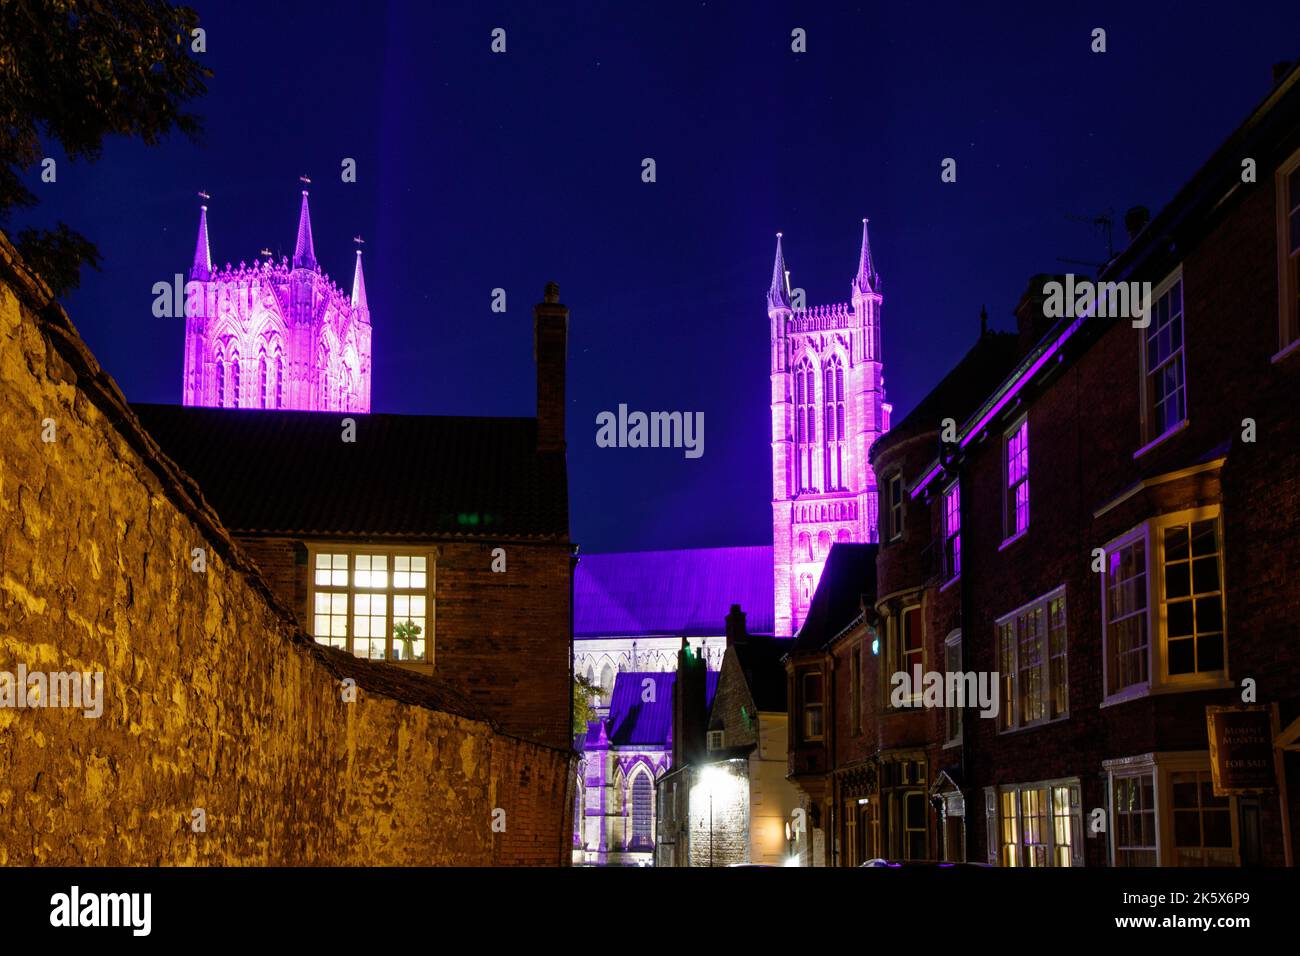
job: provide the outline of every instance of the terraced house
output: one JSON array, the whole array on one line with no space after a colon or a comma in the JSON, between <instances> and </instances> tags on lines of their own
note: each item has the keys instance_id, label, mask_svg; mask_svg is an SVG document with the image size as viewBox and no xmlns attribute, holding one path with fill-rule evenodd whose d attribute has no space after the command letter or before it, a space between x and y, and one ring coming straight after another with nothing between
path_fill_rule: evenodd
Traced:
<instances>
[{"instance_id":1,"label":"terraced house","mask_svg":"<svg viewBox=\"0 0 1300 956\"><path fill-rule=\"evenodd\" d=\"M1156 216L1136 207L1125 217L1129 244L1087 281L1151 284L1148 314L1101 318L1091 306L1061 318L1044 305L1058 276L1036 275L1019 301L1016 334L983 333L977 346L912 413L872 446L871 466L880 486L880 544L872 581L838 580L851 563L834 548L813 604L840 608L829 622L810 614L790 656L790 777L802 788L814 830L809 863L848 866L873 857L967 861L1009 866L1292 865L1300 799L1300 425L1294 409L1300 390L1300 67L1278 69L1269 94ZM922 671L997 676L996 707L939 707L890 697L893 676Z\"/></svg>"}]
</instances>

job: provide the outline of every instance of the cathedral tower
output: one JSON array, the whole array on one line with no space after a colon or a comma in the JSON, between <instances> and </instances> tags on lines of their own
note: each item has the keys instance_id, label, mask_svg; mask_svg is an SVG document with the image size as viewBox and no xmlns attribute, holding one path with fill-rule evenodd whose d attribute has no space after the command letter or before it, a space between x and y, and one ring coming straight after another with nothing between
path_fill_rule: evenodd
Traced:
<instances>
[{"instance_id":1,"label":"cathedral tower","mask_svg":"<svg viewBox=\"0 0 1300 956\"><path fill-rule=\"evenodd\" d=\"M891 407L885 400L881 355L881 295L864 218L860 256L849 303L804 307L801 293L791 287L779 232L772 278L767 297L770 322L775 620L776 636L793 635L803 623L832 543L839 541L878 542L877 484L867 457L871 444L888 430Z\"/></svg>"},{"instance_id":2,"label":"cathedral tower","mask_svg":"<svg viewBox=\"0 0 1300 956\"><path fill-rule=\"evenodd\" d=\"M214 270L211 257L206 204L201 206L198 238L186 288L186 328L182 398L184 405L369 413L371 377L371 327L359 247L356 258L351 295L338 287L321 269L315 257L307 190L302 191L294 256L275 262L267 251L264 259Z\"/></svg>"}]
</instances>

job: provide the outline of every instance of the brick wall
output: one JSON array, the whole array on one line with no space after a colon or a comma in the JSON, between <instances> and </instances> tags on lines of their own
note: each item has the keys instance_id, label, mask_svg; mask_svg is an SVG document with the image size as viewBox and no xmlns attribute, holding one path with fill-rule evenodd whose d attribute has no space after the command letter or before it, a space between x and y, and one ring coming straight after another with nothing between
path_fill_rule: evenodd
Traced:
<instances>
[{"instance_id":1,"label":"brick wall","mask_svg":"<svg viewBox=\"0 0 1300 956\"><path fill-rule=\"evenodd\" d=\"M0 234L0 422L7 444L0 466L0 669L103 672L103 715L93 720L72 709L0 709L0 865L339 864L559 864L567 854L570 753L502 735L480 713L473 700L445 683L324 649L304 638L255 565L223 529L190 481L160 455L61 311ZM191 570L192 548L206 549L206 573ZM345 703L340 689L349 677L357 684L356 702ZM206 830L193 832L194 808L206 813ZM53 421L55 441L41 441L46 419Z\"/></svg>"},{"instance_id":2,"label":"brick wall","mask_svg":"<svg viewBox=\"0 0 1300 956\"><path fill-rule=\"evenodd\" d=\"M571 643L569 639L572 571L569 545L561 543L416 539L408 542L385 539L382 545L408 544L435 549L434 666L416 669L438 674L507 732L555 747L565 747L569 744ZM239 536L239 542L261 567L276 594L297 614L300 628L309 629L309 574L303 541L281 537ZM492 551L499 547L506 551L506 571L494 573ZM350 538L348 545L364 543Z\"/></svg>"}]
</instances>

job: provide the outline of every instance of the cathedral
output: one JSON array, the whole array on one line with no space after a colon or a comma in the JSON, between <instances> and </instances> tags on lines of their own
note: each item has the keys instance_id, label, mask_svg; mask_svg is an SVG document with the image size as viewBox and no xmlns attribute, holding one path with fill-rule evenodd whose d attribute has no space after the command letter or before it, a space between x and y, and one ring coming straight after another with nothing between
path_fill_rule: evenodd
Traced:
<instances>
[{"instance_id":1,"label":"cathedral","mask_svg":"<svg viewBox=\"0 0 1300 956\"><path fill-rule=\"evenodd\" d=\"M596 718L574 744L582 754L574 813L574 862L601 865L650 865L654 848L655 796L648 783L671 769L670 695L679 649L685 644L706 662L710 699L727 645L724 620L735 603L748 615L750 633L790 639L803 625L833 542L877 543L877 484L867 456L872 443L889 429L891 408L885 399L881 346L881 282L875 268L864 218L860 252L848 303L806 307L802 290L792 287L779 234L766 304L769 318L773 493L773 545L581 556L574 577L574 671L596 686ZM641 696L646 686L659 688L652 700Z\"/></svg>"},{"instance_id":2,"label":"cathedral","mask_svg":"<svg viewBox=\"0 0 1300 956\"><path fill-rule=\"evenodd\" d=\"M802 308L802 290L792 289L779 234L767 303L770 327L773 501L774 589L777 637L796 635L805 617L833 542L877 542L877 484L867 456L872 443L888 430L891 406L885 402L881 347L881 294L864 219L857 273L850 282L851 302Z\"/></svg>"},{"instance_id":3,"label":"cathedral","mask_svg":"<svg viewBox=\"0 0 1300 956\"><path fill-rule=\"evenodd\" d=\"M294 255L275 263L267 251L264 259L215 270L210 249L206 205L201 206L198 236L187 288L182 401L187 406L282 409L369 413L371 392L371 326L359 248L356 257L351 295L344 292L321 269L315 258L307 191L303 189Z\"/></svg>"}]
</instances>

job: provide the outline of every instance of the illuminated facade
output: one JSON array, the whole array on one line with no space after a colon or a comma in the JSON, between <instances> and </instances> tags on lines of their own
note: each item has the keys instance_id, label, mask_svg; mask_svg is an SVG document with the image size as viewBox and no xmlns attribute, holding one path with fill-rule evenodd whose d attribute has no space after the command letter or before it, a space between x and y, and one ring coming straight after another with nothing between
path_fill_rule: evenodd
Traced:
<instances>
[{"instance_id":1,"label":"illuminated facade","mask_svg":"<svg viewBox=\"0 0 1300 956\"><path fill-rule=\"evenodd\" d=\"M294 256L274 262L269 254L251 264L213 268L208 232L206 205L201 207L198 237L186 291L186 327L182 397L183 405L369 413L371 392L371 325L359 248L356 253L351 295L338 287L320 267L315 259L307 192L303 190Z\"/></svg>"},{"instance_id":2,"label":"illuminated facade","mask_svg":"<svg viewBox=\"0 0 1300 956\"><path fill-rule=\"evenodd\" d=\"M833 542L873 543L878 540L876 479L867 456L872 443L889 429L890 404L886 403L882 370L880 278L874 269L865 218L858 269L851 283L851 302L805 308L801 290L792 289L778 233L775 263L767 299L770 326L775 622L777 636L794 635L804 620Z\"/></svg>"}]
</instances>

